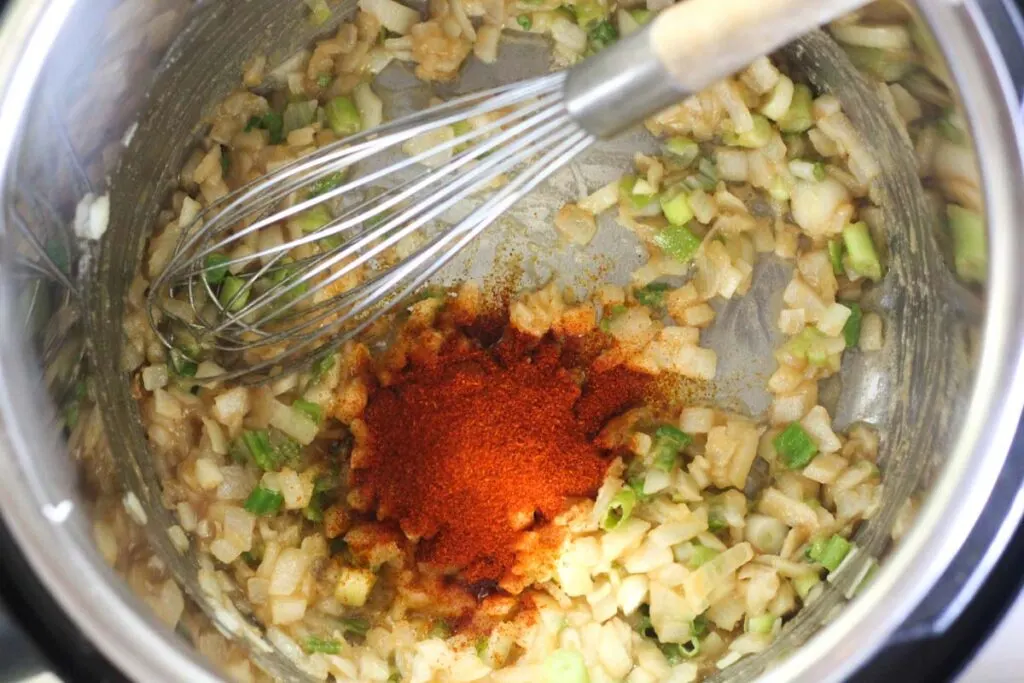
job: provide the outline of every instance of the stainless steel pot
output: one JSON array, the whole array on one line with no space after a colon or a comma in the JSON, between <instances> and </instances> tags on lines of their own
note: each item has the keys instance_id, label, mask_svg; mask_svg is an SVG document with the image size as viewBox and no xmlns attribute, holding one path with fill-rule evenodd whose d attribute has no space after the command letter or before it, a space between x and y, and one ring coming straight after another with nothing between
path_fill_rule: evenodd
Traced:
<instances>
[{"instance_id":1,"label":"stainless steel pot","mask_svg":"<svg viewBox=\"0 0 1024 683\"><path fill-rule=\"evenodd\" d=\"M3 518L38 577L84 634L129 677L144 681L218 680L213 668L186 641L163 626L104 562L95 544L89 515L97 495L123 500L136 516L160 571L175 577L223 631L239 630L237 621L209 602L196 578L194 559L176 554L165 532L169 523L121 365L123 300L145 237L207 106L228 90L250 54L286 55L313 37L302 4L260 0L195 3L182 0L21 0L7 10L0 35L0 177L4 206L0 229L0 501ZM836 409L839 422L868 419L882 428L886 491L882 513L857 535L866 555L885 555L877 579L836 616L854 577L842 575L825 598L804 610L770 651L728 670L728 679L833 681L850 673L895 634L940 627L996 558L1024 509L1024 464L1006 458L1024 400L1024 233L1017 227L1024 214L1021 97L1024 50L1012 7L997 0L920 0L920 13L948 60L972 133L988 221L989 267L986 287L962 286L945 266L937 228L907 147L875 93L825 35L812 35L786 53L820 87L836 92L887 168L879 191L892 268L873 303L888 315L888 347L875 361L855 360L845 369ZM89 438L109 441L110 460L88 461L86 476L69 459L58 409L75 389L86 357L103 417ZM721 311L716 340L727 374L764 355L771 336L750 326L750 302ZM508 79L546 68L544 53L528 42L504 47L500 78ZM87 195L109 195L110 231L99 243L75 239L75 211L104 212L103 202L80 202ZM575 170L591 179L612 172L640 137L612 142ZM906 498L916 494L924 501L913 528L891 549L888 534ZM571 258L548 254L532 262L535 282L554 272L578 274L582 268ZM423 102L400 70L390 75L392 111ZM531 208L551 209L575 191L573 171L543 191ZM256 643L254 658L280 678L300 681L299 671ZM617 257L612 277L629 273L629 251L600 236L594 250ZM534 211L515 213L515 248L531 242L530 224L545 219ZM731 394L722 389L719 397L753 413L764 405L756 390ZM494 264L493 242L462 264L463 271L478 274ZM499 76L473 64L460 85L468 89ZM778 281L770 267L758 275L763 298Z\"/></svg>"}]
</instances>

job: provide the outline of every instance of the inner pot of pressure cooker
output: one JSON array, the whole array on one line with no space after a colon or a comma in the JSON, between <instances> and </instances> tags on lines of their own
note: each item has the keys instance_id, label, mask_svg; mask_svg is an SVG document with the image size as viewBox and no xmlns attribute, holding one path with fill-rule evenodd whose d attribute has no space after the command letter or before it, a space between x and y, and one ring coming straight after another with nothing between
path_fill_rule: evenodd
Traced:
<instances>
[{"instance_id":1,"label":"inner pot of pressure cooker","mask_svg":"<svg viewBox=\"0 0 1024 683\"><path fill-rule=\"evenodd\" d=\"M351 208L458 157L447 141L494 123L502 112L468 117L407 140L393 162L440 147L417 164L221 244L204 255L190 287L156 285L189 238L205 229L233 191L366 130L455 97L569 67L644 26L666 3L628 4L595 0L436 0L415 9L390 0L341 4L253 2L200 4L179 33L167 15L116 17L144 35L173 39L137 119L118 122L125 135L97 155L109 194L79 204L78 228L96 238L84 316L89 352L86 372L62 395L65 427L90 498L94 540L103 556L155 612L232 680L302 677L343 681L679 681L752 677L801 646L864 588L908 528L955 435L975 338L950 300L973 303L986 274L983 210L975 161L944 63L928 32L902 3L880 2L806 37L577 157L520 200L426 283L360 332L253 380L238 372L279 352L251 326L226 336L216 322L339 247L339 238L315 235ZM341 296L414 254L516 176L513 170L369 259L335 262L344 275L317 289L329 268L289 291L298 314ZM291 207L370 171L358 165L297 187L279 202L221 229L237 235L272 210Z\"/></svg>"}]
</instances>

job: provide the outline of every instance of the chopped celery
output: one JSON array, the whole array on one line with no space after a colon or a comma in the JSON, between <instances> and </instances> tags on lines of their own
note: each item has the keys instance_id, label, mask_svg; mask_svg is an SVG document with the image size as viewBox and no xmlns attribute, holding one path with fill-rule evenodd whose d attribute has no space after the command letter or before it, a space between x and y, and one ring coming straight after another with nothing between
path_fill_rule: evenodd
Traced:
<instances>
[{"instance_id":1,"label":"chopped celery","mask_svg":"<svg viewBox=\"0 0 1024 683\"><path fill-rule=\"evenodd\" d=\"M284 501L282 494L262 486L257 486L249 495L243 505L244 509L251 513L260 516L272 515L277 513L280 509Z\"/></svg>"},{"instance_id":2,"label":"chopped celery","mask_svg":"<svg viewBox=\"0 0 1024 683\"><path fill-rule=\"evenodd\" d=\"M808 572L793 579L793 586L801 600L805 600L813 587L821 583L820 577L814 572Z\"/></svg>"},{"instance_id":3,"label":"chopped celery","mask_svg":"<svg viewBox=\"0 0 1024 683\"><path fill-rule=\"evenodd\" d=\"M174 373L180 377L195 377L198 367L197 363L191 358L178 348L172 348L169 353L169 366Z\"/></svg>"},{"instance_id":4,"label":"chopped celery","mask_svg":"<svg viewBox=\"0 0 1024 683\"><path fill-rule=\"evenodd\" d=\"M695 657L700 653L701 648L700 639L692 636L689 640L683 643L661 643L660 648L671 666L674 666L686 659L691 659Z\"/></svg>"},{"instance_id":5,"label":"chopped celery","mask_svg":"<svg viewBox=\"0 0 1024 683\"><path fill-rule=\"evenodd\" d=\"M662 210L667 220L674 226L683 226L695 216L689 204L687 195L680 189L675 190L667 191L662 193L659 199Z\"/></svg>"},{"instance_id":6,"label":"chopped celery","mask_svg":"<svg viewBox=\"0 0 1024 683\"><path fill-rule=\"evenodd\" d=\"M274 470L278 465L277 458L271 445L268 432L264 430L245 430L242 435L242 441L249 455L255 464L264 470Z\"/></svg>"},{"instance_id":7,"label":"chopped celery","mask_svg":"<svg viewBox=\"0 0 1024 683\"><path fill-rule=\"evenodd\" d=\"M692 436L670 425L663 425L654 432L654 442L651 449L652 457L652 466L663 471L670 471L675 467L680 451L692 442Z\"/></svg>"},{"instance_id":8,"label":"chopped celery","mask_svg":"<svg viewBox=\"0 0 1024 683\"><path fill-rule=\"evenodd\" d=\"M345 172L339 171L327 175L316 180L310 187L308 194L309 197L318 196L335 189L341 185L345 179Z\"/></svg>"},{"instance_id":9,"label":"chopped celery","mask_svg":"<svg viewBox=\"0 0 1024 683\"><path fill-rule=\"evenodd\" d=\"M672 288L668 284L656 282L634 290L634 295L639 303L649 308L656 309L664 308L664 300L665 292Z\"/></svg>"},{"instance_id":10,"label":"chopped celery","mask_svg":"<svg viewBox=\"0 0 1024 683\"><path fill-rule=\"evenodd\" d=\"M773 131L771 123L767 118L759 114L752 114L754 125L752 129L739 134L735 133L726 133L723 137L724 142L728 145L749 148L757 148L764 147L771 139Z\"/></svg>"},{"instance_id":11,"label":"chopped celery","mask_svg":"<svg viewBox=\"0 0 1024 683\"><path fill-rule=\"evenodd\" d=\"M297 227L304 233L312 233L322 228L334 219L325 205L320 204L311 208L288 219L289 225Z\"/></svg>"},{"instance_id":12,"label":"chopped celery","mask_svg":"<svg viewBox=\"0 0 1024 683\"><path fill-rule=\"evenodd\" d=\"M987 245L984 220L980 214L955 204L949 204L946 208L949 225L953 240L954 258L954 268L961 279L977 282L985 282L987 270Z\"/></svg>"},{"instance_id":13,"label":"chopped celery","mask_svg":"<svg viewBox=\"0 0 1024 683\"><path fill-rule=\"evenodd\" d=\"M650 203L656 199L657 194L635 194L634 189L637 183L638 179L635 175L626 175L621 178L619 183L620 199L626 202L627 207L635 211L641 210L647 207Z\"/></svg>"},{"instance_id":14,"label":"chopped celery","mask_svg":"<svg viewBox=\"0 0 1024 683\"><path fill-rule=\"evenodd\" d=\"M325 113L329 125L334 133L340 135L351 135L360 131L362 127L362 122L357 108L352 99L343 96L339 96L329 101L325 106Z\"/></svg>"},{"instance_id":15,"label":"chopped celery","mask_svg":"<svg viewBox=\"0 0 1024 683\"><path fill-rule=\"evenodd\" d=\"M220 284L224 279L228 272L228 266L226 265L230 259L225 255L217 251L206 256L204 260L204 276L207 282L212 286Z\"/></svg>"},{"instance_id":16,"label":"chopped celery","mask_svg":"<svg viewBox=\"0 0 1024 683\"><path fill-rule=\"evenodd\" d=\"M692 259L703 241L683 225L673 225L660 231L654 238L654 243L673 259L685 263Z\"/></svg>"},{"instance_id":17,"label":"chopped celery","mask_svg":"<svg viewBox=\"0 0 1024 683\"><path fill-rule=\"evenodd\" d=\"M779 122L779 129L785 133L801 133L809 129L814 124L811 112L813 95L809 87L803 84L797 84L794 88L794 93L790 107L786 114Z\"/></svg>"},{"instance_id":18,"label":"chopped celery","mask_svg":"<svg viewBox=\"0 0 1024 683\"><path fill-rule=\"evenodd\" d=\"M342 645L340 641L333 639L322 639L315 636L309 636L304 643L304 648L307 653L319 653L333 655L341 654Z\"/></svg>"},{"instance_id":19,"label":"chopped celery","mask_svg":"<svg viewBox=\"0 0 1024 683\"><path fill-rule=\"evenodd\" d=\"M916 66L914 55L908 51L898 50L886 50L864 46L850 45L843 45L844 50L850 58L851 62L860 69L867 72L888 83L898 81Z\"/></svg>"},{"instance_id":20,"label":"chopped celery","mask_svg":"<svg viewBox=\"0 0 1024 683\"><path fill-rule=\"evenodd\" d=\"M282 134L285 138L291 132L311 125L315 119L318 105L317 99L305 101L289 103L284 110L282 118Z\"/></svg>"},{"instance_id":21,"label":"chopped celery","mask_svg":"<svg viewBox=\"0 0 1024 683\"><path fill-rule=\"evenodd\" d=\"M708 633L709 629L707 618L702 614L694 618L691 624L691 633L698 638L704 637Z\"/></svg>"},{"instance_id":22,"label":"chopped celery","mask_svg":"<svg viewBox=\"0 0 1024 683\"><path fill-rule=\"evenodd\" d=\"M882 279L882 267L873 243L867 223L859 222L845 226L843 230L843 239L847 253L849 264L856 273L875 281Z\"/></svg>"},{"instance_id":23,"label":"chopped celery","mask_svg":"<svg viewBox=\"0 0 1024 683\"><path fill-rule=\"evenodd\" d=\"M857 346L860 338L863 315L860 305L854 302L848 302L843 304L851 310L851 314L844 325L842 332L847 348L853 348Z\"/></svg>"},{"instance_id":24,"label":"chopped celery","mask_svg":"<svg viewBox=\"0 0 1024 683\"><path fill-rule=\"evenodd\" d=\"M818 450L817 446L810 436L799 423L793 422L774 438L772 442L781 461L789 469L802 469L814 458Z\"/></svg>"},{"instance_id":25,"label":"chopped celery","mask_svg":"<svg viewBox=\"0 0 1024 683\"><path fill-rule=\"evenodd\" d=\"M637 501L636 493L630 488L626 487L620 490L613 498L601 526L606 530L613 530L621 523L629 518Z\"/></svg>"},{"instance_id":26,"label":"chopped celery","mask_svg":"<svg viewBox=\"0 0 1024 683\"><path fill-rule=\"evenodd\" d=\"M248 284L244 279L229 275L225 277L221 285L219 296L219 301L228 311L233 313L242 310L248 301L250 295L251 289Z\"/></svg>"},{"instance_id":27,"label":"chopped celery","mask_svg":"<svg viewBox=\"0 0 1024 683\"><path fill-rule=\"evenodd\" d=\"M542 667L544 683L589 683L590 677L582 654L577 651L559 648L546 657Z\"/></svg>"},{"instance_id":28,"label":"chopped celery","mask_svg":"<svg viewBox=\"0 0 1024 683\"><path fill-rule=\"evenodd\" d=\"M719 551L699 544L695 544L691 555L688 562L691 569L696 569L713 559L719 554Z\"/></svg>"},{"instance_id":29,"label":"chopped celery","mask_svg":"<svg viewBox=\"0 0 1024 683\"><path fill-rule=\"evenodd\" d=\"M338 624L345 633L352 633L359 636L365 636L371 626L365 618L353 617L351 618L343 618L338 620Z\"/></svg>"},{"instance_id":30,"label":"chopped celery","mask_svg":"<svg viewBox=\"0 0 1024 683\"><path fill-rule=\"evenodd\" d=\"M843 241L836 239L828 241L828 253L834 274L839 275L844 274L844 269L842 261L842 257L844 252Z\"/></svg>"},{"instance_id":31,"label":"chopped celery","mask_svg":"<svg viewBox=\"0 0 1024 683\"><path fill-rule=\"evenodd\" d=\"M293 408L311 419L318 424L322 422L323 418L323 411L320 405L303 399L296 399L293 403Z\"/></svg>"},{"instance_id":32,"label":"chopped celery","mask_svg":"<svg viewBox=\"0 0 1024 683\"><path fill-rule=\"evenodd\" d=\"M650 496L643 493L645 478L640 475L635 475L628 478L627 485L634 493L638 501L642 502Z\"/></svg>"},{"instance_id":33,"label":"chopped celery","mask_svg":"<svg viewBox=\"0 0 1024 683\"><path fill-rule=\"evenodd\" d=\"M606 19L602 19L592 26L588 31L588 44L591 50L596 52L601 50L615 42L618 38L618 32L613 24ZM579 25L584 26L581 20Z\"/></svg>"},{"instance_id":34,"label":"chopped celery","mask_svg":"<svg viewBox=\"0 0 1024 683\"><path fill-rule=\"evenodd\" d=\"M771 633L778 618L774 615L770 614L764 614L754 617L747 617L745 625L746 632L765 634Z\"/></svg>"},{"instance_id":35,"label":"chopped celery","mask_svg":"<svg viewBox=\"0 0 1024 683\"><path fill-rule=\"evenodd\" d=\"M687 166L695 160L700 155L700 148L698 144L689 138L682 136L675 136L668 139L665 144L665 149L679 161L682 166Z\"/></svg>"},{"instance_id":36,"label":"chopped celery","mask_svg":"<svg viewBox=\"0 0 1024 683\"><path fill-rule=\"evenodd\" d=\"M825 543L816 557L812 558L819 563L830 572L835 571L845 558L851 549L852 546L850 542L837 534L833 534Z\"/></svg>"},{"instance_id":37,"label":"chopped celery","mask_svg":"<svg viewBox=\"0 0 1024 683\"><path fill-rule=\"evenodd\" d=\"M518 25L525 31L529 31L532 27L532 20L530 16L526 14L520 14L516 20Z\"/></svg>"}]
</instances>

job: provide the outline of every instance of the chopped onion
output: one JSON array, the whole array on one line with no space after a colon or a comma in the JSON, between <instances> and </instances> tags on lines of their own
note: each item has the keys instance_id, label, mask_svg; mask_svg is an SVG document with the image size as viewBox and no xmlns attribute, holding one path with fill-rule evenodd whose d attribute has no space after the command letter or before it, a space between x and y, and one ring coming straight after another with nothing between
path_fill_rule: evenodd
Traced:
<instances>
[{"instance_id":1,"label":"chopped onion","mask_svg":"<svg viewBox=\"0 0 1024 683\"><path fill-rule=\"evenodd\" d=\"M415 10L392 0L359 0L359 8L373 15L380 21L382 26L388 30L401 35L407 34L415 24L420 22L420 14Z\"/></svg>"}]
</instances>

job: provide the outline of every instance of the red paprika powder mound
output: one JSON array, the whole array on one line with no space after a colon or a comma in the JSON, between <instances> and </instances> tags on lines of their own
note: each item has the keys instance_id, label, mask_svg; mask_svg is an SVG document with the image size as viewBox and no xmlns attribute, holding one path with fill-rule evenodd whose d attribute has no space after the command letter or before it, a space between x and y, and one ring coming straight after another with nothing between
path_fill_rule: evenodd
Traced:
<instances>
[{"instance_id":1,"label":"red paprika powder mound","mask_svg":"<svg viewBox=\"0 0 1024 683\"><path fill-rule=\"evenodd\" d=\"M559 365L560 344L548 337L532 348L521 348L510 358L507 346L499 350L443 351L434 365L410 369L398 383L377 389L370 396L364 417L369 433L366 467L352 472L352 484L376 501L378 518L397 521L408 536L422 539L417 550L419 560L458 574L465 583L500 582L517 562L517 545L526 529L540 529L566 509L569 499L596 495L605 475L609 460L592 442L595 416L605 420L637 400L648 376L620 370L601 385L599 406L588 400L581 416L576 409L586 391L578 386L569 370Z\"/></svg>"}]
</instances>

